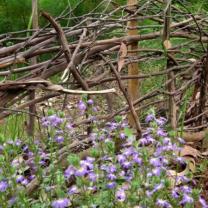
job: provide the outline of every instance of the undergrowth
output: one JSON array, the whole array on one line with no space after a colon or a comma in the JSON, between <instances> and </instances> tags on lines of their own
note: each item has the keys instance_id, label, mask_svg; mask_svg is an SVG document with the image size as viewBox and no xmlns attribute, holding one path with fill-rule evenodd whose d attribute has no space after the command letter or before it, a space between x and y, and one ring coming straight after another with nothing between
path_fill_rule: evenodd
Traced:
<instances>
[{"instance_id":1,"label":"undergrowth","mask_svg":"<svg viewBox=\"0 0 208 208\"><path fill-rule=\"evenodd\" d=\"M96 107L92 100L79 101L77 105L81 117L86 111L88 106L88 114L91 114L91 121L92 133L83 140L76 139L78 133L71 118L65 117L63 113L57 114L50 114L43 118L41 124L45 134L44 138L29 139L18 137L13 137L9 138L1 136L0 141L0 207L4 208L11 207L23 207L42 208L51 207L55 208L74 207L99 207L103 208L118 207L144 207L148 208L159 207L167 208L172 207L194 207L195 202L199 201L203 207L208 207L204 199L200 197L200 189L195 187L195 183L192 174L182 175L176 174L186 162L178 153L184 142L181 138L171 138L166 130L166 119L162 117L156 118L154 111L151 111L147 116L145 122L150 126L143 132L141 140L136 140L135 136L125 121L119 116L112 121L107 123L103 126L96 119ZM87 153L83 157L82 150L78 150L73 153L69 146L75 142L80 145L80 149L85 149L85 139L92 145L88 149ZM35 182L38 184L32 193L28 191Z\"/></svg>"}]
</instances>

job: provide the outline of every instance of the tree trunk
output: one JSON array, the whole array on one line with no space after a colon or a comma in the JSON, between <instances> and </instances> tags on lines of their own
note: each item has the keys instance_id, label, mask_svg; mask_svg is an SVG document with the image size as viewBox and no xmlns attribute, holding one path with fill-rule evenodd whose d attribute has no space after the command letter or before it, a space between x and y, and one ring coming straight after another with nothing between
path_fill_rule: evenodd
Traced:
<instances>
[{"instance_id":1,"label":"tree trunk","mask_svg":"<svg viewBox=\"0 0 208 208\"><path fill-rule=\"evenodd\" d=\"M171 48L170 35L171 14L171 0L164 0L165 7L164 16L164 21L163 40L163 44L167 60L167 69L173 66L174 65L173 60L170 59L168 55L169 55L168 49L170 49ZM176 103L174 97L174 95L169 95L168 104L169 115L168 117L171 124L172 129L174 129L175 130L177 126L177 120L176 116L177 112ZM175 91L175 80L173 80L168 84L167 88L168 92L172 93L173 92ZM173 79L174 75L174 71L173 73L172 71L167 74L168 80L171 79Z\"/></svg>"},{"instance_id":2,"label":"tree trunk","mask_svg":"<svg viewBox=\"0 0 208 208\"><path fill-rule=\"evenodd\" d=\"M35 117L31 114L36 114L34 113L36 112L36 108L35 104L33 104L29 106L29 112L32 113L29 115L28 130L28 135L32 137L34 136ZM38 0L32 0L32 25L33 29L37 29L39 28L38 17ZM35 99L35 90L31 90L30 94L29 95L29 100L31 100ZM31 64L33 65L37 64L37 58L35 57L34 56L31 60Z\"/></svg>"},{"instance_id":3,"label":"tree trunk","mask_svg":"<svg viewBox=\"0 0 208 208\"><path fill-rule=\"evenodd\" d=\"M131 101L134 101L139 98L139 80L137 79L133 80L129 80L128 83L128 90ZM128 25L128 30L127 35L130 36L138 35L138 33L137 29L133 29L137 27L137 20L132 20L128 22L127 27ZM138 63L130 63L128 66L128 75L139 75L139 70ZM137 56L138 44L137 40L136 42L132 42L128 47L128 56ZM132 12L130 13L135 13L135 12L137 8L137 0L127 0L128 10ZM128 119L130 126L135 127L136 125L134 119L134 118L131 113L128 115Z\"/></svg>"}]
</instances>

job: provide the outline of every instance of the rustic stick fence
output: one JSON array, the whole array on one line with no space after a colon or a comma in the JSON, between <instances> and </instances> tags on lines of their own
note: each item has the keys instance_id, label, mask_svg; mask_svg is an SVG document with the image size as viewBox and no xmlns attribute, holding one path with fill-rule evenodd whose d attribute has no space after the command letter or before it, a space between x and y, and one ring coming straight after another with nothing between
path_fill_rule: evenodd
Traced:
<instances>
[{"instance_id":1,"label":"rustic stick fence","mask_svg":"<svg viewBox=\"0 0 208 208\"><path fill-rule=\"evenodd\" d=\"M167 112L171 125L175 130L177 126L180 112L179 108L186 97L187 91L190 95L185 119L189 129L206 125L207 115L202 112L206 110L207 90L207 73L208 59L207 55L208 31L208 17L204 14L192 14L182 7L178 8L169 1L164 2L160 0L140 2L132 1L135 5L119 6L112 1L104 13L94 12L77 17L68 17L70 12L65 11L55 19L46 12L42 12L42 18L46 19L49 24L43 28L0 34L0 83L0 119L4 118L19 110L25 110L28 106L33 106L50 98L60 96L64 94L102 94L115 93L115 87L118 95L120 89L126 100L126 105L122 106L111 113L101 116L100 119L112 119L114 115L131 113L132 123L137 130L138 134L141 134L141 126L136 111L153 106L158 107L159 103L168 106ZM156 88L150 90L144 94L137 92L139 84L155 77L163 77L164 82ZM147 72L142 70L142 65L154 63L160 61L166 64L156 71ZM29 102L26 98L32 91L44 91L31 98ZM113 89L103 89L104 83L110 83L114 81ZM66 19L74 24L62 27L60 23ZM59 78L56 83L52 83L49 79L55 75ZM133 87L127 88L125 80L129 80ZM136 72L139 63L140 73ZM34 58L39 61L33 63ZM129 74L127 74L127 65L129 69ZM86 68L89 72L85 76ZM90 121L87 119L81 123ZM30 109L32 114L36 113ZM27 36L28 32L32 36ZM115 80L118 84L118 89Z\"/></svg>"}]
</instances>

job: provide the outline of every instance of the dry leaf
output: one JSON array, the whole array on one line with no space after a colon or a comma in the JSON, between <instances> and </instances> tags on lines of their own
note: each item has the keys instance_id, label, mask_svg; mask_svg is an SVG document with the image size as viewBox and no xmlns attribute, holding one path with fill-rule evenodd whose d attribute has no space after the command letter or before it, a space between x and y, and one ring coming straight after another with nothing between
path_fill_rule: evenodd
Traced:
<instances>
[{"instance_id":1,"label":"dry leaf","mask_svg":"<svg viewBox=\"0 0 208 208\"><path fill-rule=\"evenodd\" d=\"M163 43L164 46L166 50L170 49L172 46L170 41L169 40L165 40Z\"/></svg>"},{"instance_id":2,"label":"dry leaf","mask_svg":"<svg viewBox=\"0 0 208 208\"><path fill-rule=\"evenodd\" d=\"M183 149L181 150L180 155L181 157L190 156L194 158L200 157L201 153L197 150L191 147L192 146L185 145Z\"/></svg>"},{"instance_id":3,"label":"dry leaf","mask_svg":"<svg viewBox=\"0 0 208 208\"><path fill-rule=\"evenodd\" d=\"M189 58L191 59L187 59L192 62L193 62L193 63L197 61L197 60L193 58Z\"/></svg>"},{"instance_id":4,"label":"dry leaf","mask_svg":"<svg viewBox=\"0 0 208 208\"><path fill-rule=\"evenodd\" d=\"M125 58L127 55L127 48L126 43L125 45L122 41L121 46L119 52L118 68L119 73L120 72L122 68L123 67L125 62Z\"/></svg>"},{"instance_id":5,"label":"dry leaf","mask_svg":"<svg viewBox=\"0 0 208 208\"><path fill-rule=\"evenodd\" d=\"M208 151L206 151L202 153L202 156L208 156Z\"/></svg>"}]
</instances>

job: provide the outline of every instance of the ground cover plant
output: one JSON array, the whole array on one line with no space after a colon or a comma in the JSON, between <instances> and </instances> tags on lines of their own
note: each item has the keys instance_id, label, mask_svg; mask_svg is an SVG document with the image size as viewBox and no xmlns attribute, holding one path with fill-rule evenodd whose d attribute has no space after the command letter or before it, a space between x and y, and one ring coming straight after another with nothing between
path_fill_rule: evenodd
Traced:
<instances>
[{"instance_id":1,"label":"ground cover plant","mask_svg":"<svg viewBox=\"0 0 208 208\"><path fill-rule=\"evenodd\" d=\"M1 207L51 207L55 208L74 207L159 207L167 208L170 207L194 207L197 200L203 208L208 206L202 196L200 197L200 187L196 187L195 180L193 180L193 175L188 172L182 175L176 173L188 162L179 154L184 144L183 138L171 138L166 129L166 119L162 117L157 118L152 110L146 117L145 121L148 125L140 140L136 140L132 130L128 125L126 121L119 116L114 121L106 123L102 128L96 119L96 115L91 114L93 123L93 128L89 138L92 145L87 155L81 157L77 154L68 152L65 156L67 161L64 169L60 164L55 162L61 149L71 143L76 131L70 118L65 118L63 113L57 115L51 112L41 120L41 126L47 133L47 137L42 141L38 138L33 141L14 138L1 138L0 153L0 162L1 166L0 179L0 201ZM77 105L80 116L87 110L86 103L90 105L91 111L96 108L92 99L86 102L80 100ZM29 197L26 188L29 183L38 178L40 182L38 189Z\"/></svg>"},{"instance_id":2,"label":"ground cover plant","mask_svg":"<svg viewBox=\"0 0 208 208\"><path fill-rule=\"evenodd\" d=\"M32 0L10 1L0 0L0 34L0 50L0 208L65 208L71 207L90 208L126 208L130 207L135 208L195 208L208 207L208 135L207 123L208 119L207 87L208 83L208 17L206 1L166 0L78 0L53 0Z\"/></svg>"}]
</instances>

